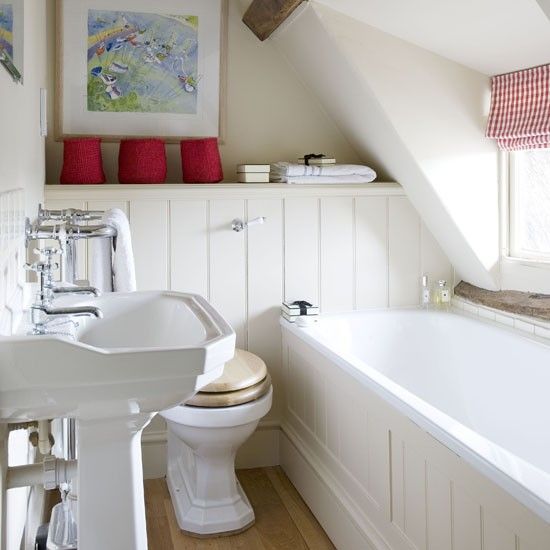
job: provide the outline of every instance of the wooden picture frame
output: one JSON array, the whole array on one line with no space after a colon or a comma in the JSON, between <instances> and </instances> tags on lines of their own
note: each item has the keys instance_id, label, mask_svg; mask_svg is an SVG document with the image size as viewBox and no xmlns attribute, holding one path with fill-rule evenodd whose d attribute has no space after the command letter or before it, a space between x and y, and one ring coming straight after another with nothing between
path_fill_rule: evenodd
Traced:
<instances>
[{"instance_id":1,"label":"wooden picture frame","mask_svg":"<svg viewBox=\"0 0 550 550\"><path fill-rule=\"evenodd\" d=\"M217 137L223 142L226 122L227 36L228 0L157 0L152 8L149 0L56 0L56 23L57 27L55 140L60 141L69 138L95 136L106 142L116 142L128 137L142 138L159 137L172 144L186 138ZM194 60L187 54L192 48ZM122 97L126 102L115 103Z\"/></svg>"}]
</instances>

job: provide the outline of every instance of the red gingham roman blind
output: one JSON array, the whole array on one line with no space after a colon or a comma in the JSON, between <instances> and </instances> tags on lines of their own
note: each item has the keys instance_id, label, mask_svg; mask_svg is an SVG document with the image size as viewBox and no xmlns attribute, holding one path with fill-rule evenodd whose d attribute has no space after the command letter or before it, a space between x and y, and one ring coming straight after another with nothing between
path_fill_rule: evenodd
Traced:
<instances>
[{"instance_id":1,"label":"red gingham roman blind","mask_svg":"<svg viewBox=\"0 0 550 550\"><path fill-rule=\"evenodd\" d=\"M550 64L492 77L492 89L491 106L486 135L491 138L496 139L500 149L508 151L539 148L550 148Z\"/></svg>"}]
</instances>

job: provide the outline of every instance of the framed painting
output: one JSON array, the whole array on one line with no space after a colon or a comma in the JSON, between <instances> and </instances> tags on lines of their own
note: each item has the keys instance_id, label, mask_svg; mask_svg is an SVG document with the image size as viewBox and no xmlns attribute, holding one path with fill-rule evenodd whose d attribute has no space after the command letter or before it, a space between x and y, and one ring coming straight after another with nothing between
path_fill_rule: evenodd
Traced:
<instances>
[{"instance_id":1,"label":"framed painting","mask_svg":"<svg viewBox=\"0 0 550 550\"><path fill-rule=\"evenodd\" d=\"M16 82L22 82L23 78L23 66L24 54L23 50L24 40L24 0L12 0L10 1L0 0L0 62Z\"/></svg>"},{"instance_id":2,"label":"framed painting","mask_svg":"<svg viewBox=\"0 0 550 550\"><path fill-rule=\"evenodd\" d=\"M57 0L57 98L56 139L79 136L100 136L106 141L116 141L129 136L141 137L158 136L170 141L177 141L185 137L223 137L224 118L227 0L78 0Z\"/></svg>"}]
</instances>

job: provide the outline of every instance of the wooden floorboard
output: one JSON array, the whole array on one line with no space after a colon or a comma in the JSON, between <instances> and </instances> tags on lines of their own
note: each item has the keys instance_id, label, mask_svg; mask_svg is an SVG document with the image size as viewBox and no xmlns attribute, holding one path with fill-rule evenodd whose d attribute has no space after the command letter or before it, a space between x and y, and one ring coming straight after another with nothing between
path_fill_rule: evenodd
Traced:
<instances>
[{"instance_id":1,"label":"wooden floorboard","mask_svg":"<svg viewBox=\"0 0 550 550\"><path fill-rule=\"evenodd\" d=\"M183 534L178 527L165 479L149 480L145 481L145 495L149 549L154 550L329 550L335 548L309 509L281 469L277 467L238 471L238 477L255 511L256 523L245 532L233 536L203 539L199 539Z\"/></svg>"},{"instance_id":2,"label":"wooden floorboard","mask_svg":"<svg viewBox=\"0 0 550 550\"><path fill-rule=\"evenodd\" d=\"M314 548L317 550L329 550L334 548L332 543L295 488L279 466L276 468L266 468L266 473L273 486L279 495L283 504L293 520L305 541L308 548Z\"/></svg>"}]
</instances>

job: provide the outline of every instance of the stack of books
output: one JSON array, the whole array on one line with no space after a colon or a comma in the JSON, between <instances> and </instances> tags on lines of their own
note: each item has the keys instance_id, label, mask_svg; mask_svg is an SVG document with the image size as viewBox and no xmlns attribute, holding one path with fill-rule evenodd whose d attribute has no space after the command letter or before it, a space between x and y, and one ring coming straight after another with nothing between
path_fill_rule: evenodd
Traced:
<instances>
[{"instance_id":1,"label":"stack of books","mask_svg":"<svg viewBox=\"0 0 550 550\"><path fill-rule=\"evenodd\" d=\"M305 316L310 317L319 315L319 307L311 304L306 301L295 301L293 302L283 302L281 312L283 318L290 322L295 322L298 317Z\"/></svg>"},{"instance_id":2,"label":"stack of books","mask_svg":"<svg viewBox=\"0 0 550 550\"><path fill-rule=\"evenodd\" d=\"M310 158L309 161L309 165L314 166L320 166L325 165L336 164L336 159L334 158L323 157L321 158ZM305 164L305 160L302 156L298 160L299 164Z\"/></svg>"},{"instance_id":3,"label":"stack of books","mask_svg":"<svg viewBox=\"0 0 550 550\"><path fill-rule=\"evenodd\" d=\"M239 183L269 183L270 179L270 164L242 164L237 166L237 177Z\"/></svg>"}]
</instances>

